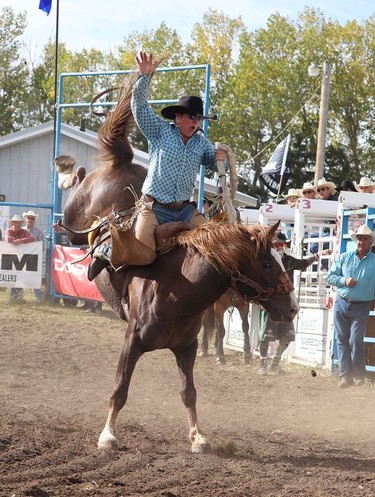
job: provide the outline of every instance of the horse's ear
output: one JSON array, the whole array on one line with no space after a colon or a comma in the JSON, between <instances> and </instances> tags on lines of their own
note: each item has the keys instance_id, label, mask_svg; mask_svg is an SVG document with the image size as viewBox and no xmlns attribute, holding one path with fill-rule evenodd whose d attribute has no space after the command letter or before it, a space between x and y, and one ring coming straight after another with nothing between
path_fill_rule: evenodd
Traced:
<instances>
[{"instance_id":1,"label":"horse's ear","mask_svg":"<svg viewBox=\"0 0 375 497\"><path fill-rule=\"evenodd\" d=\"M275 225L271 226L268 230L268 238L269 240L273 240L275 232L278 230L281 220L279 220Z\"/></svg>"}]
</instances>

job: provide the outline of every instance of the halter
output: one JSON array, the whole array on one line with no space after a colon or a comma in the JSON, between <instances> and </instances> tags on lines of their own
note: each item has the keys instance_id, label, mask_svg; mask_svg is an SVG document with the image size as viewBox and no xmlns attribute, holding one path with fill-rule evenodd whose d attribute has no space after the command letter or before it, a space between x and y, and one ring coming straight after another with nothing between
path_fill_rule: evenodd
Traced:
<instances>
[{"instance_id":1,"label":"halter","mask_svg":"<svg viewBox=\"0 0 375 497\"><path fill-rule=\"evenodd\" d=\"M255 281L244 275L238 271L237 273L232 273L231 278L231 286L241 294L245 301L250 302L250 301L257 302L262 301L266 301L270 298L272 294L285 294L289 293L294 290L293 284L291 282L286 271L282 272L272 288L263 288L260 284ZM239 282L243 283L246 285L256 290L258 295L251 297L239 291L237 284Z\"/></svg>"}]
</instances>

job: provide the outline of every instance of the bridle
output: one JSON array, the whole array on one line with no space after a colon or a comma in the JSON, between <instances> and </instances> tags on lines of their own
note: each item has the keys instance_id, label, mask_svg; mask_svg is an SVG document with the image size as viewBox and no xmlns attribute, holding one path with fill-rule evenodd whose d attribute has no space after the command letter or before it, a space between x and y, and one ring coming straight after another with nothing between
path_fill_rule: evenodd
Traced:
<instances>
[{"instance_id":1,"label":"bridle","mask_svg":"<svg viewBox=\"0 0 375 497\"><path fill-rule=\"evenodd\" d=\"M286 271L280 274L280 275L272 287L265 288L255 281L248 277L238 271L231 274L231 287L240 293L246 302L254 302L267 301L274 294L285 294L289 293L294 290L293 284L290 280ZM243 283L248 286L256 290L257 294L253 297L248 296L239 290L237 284L238 282Z\"/></svg>"}]
</instances>

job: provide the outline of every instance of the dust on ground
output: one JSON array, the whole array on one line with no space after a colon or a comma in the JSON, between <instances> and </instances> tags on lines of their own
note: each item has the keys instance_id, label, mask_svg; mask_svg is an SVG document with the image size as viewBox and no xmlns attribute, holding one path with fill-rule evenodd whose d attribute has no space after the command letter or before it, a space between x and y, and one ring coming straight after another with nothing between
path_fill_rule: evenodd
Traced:
<instances>
[{"instance_id":1,"label":"dust on ground","mask_svg":"<svg viewBox=\"0 0 375 497\"><path fill-rule=\"evenodd\" d=\"M211 357L197 360L195 370L200 425L213 446L211 454L191 454L186 413L179 395L179 381L173 354L167 350L145 354L138 363L131 383L128 402L118 417L116 434L122 448L117 452L103 452L96 449L97 440L106 420L108 398L112 389L125 326L105 306L103 314L85 314L82 310L46 304L37 307L31 295L25 305L10 305L1 291L0 404L0 497L121 497L147 496L152 497L346 497L375 497L374 416L375 408L373 384L368 379L364 387L338 390L336 378L318 370L315 378L308 367L285 366L284 375L257 376L258 363L243 366L239 353L227 351L227 366L217 366Z\"/></svg>"}]
</instances>

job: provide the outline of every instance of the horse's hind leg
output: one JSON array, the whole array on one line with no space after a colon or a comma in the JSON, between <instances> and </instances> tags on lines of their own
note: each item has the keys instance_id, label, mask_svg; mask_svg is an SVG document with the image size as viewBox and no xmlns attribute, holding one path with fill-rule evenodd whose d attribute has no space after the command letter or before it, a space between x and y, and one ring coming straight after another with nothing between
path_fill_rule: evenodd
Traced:
<instances>
[{"instance_id":1,"label":"horse's hind leg","mask_svg":"<svg viewBox=\"0 0 375 497\"><path fill-rule=\"evenodd\" d=\"M119 449L119 443L114 434L115 423L119 412L124 406L127 400L130 382L136 363L143 353L138 343L134 337L126 335L125 339L125 343L119 359L116 376L116 384L109 400L109 411L105 427L101 433L98 442L98 449Z\"/></svg>"},{"instance_id":2,"label":"horse's hind leg","mask_svg":"<svg viewBox=\"0 0 375 497\"><path fill-rule=\"evenodd\" d=\"M251 349L250 345L249 328L249 324L248 317L247 315L242 317L242 328L244 336L243 355L243 363L245 364L249 364L251 360Z\"/></svg>"},{"instance_id":3,"label":"horse's hind leg","mask_svg":"<svg viewBox=\"0 0 375 497\"><path fill-rule=\"evenodd\" d=\"M206 321L206 317L207 313L205 313L203 317L202 323L203 327L200 349L198 353L198 357L200 357L204 358L208 357L208 326Z\"/></svg>"},{"instance_id":4,"label":"horse's hind leg","mask_svg":"<svg viewBox=\"0 0 375 497\"><path fill-rule=\"evenodd\" d=\"M194 453L204 453L210 451L210 445L206 438L202 434L199 429L198 424L196 408L196 399L197 397L194 382L193 371L198 343L197 338L192 344L186 347L180 347L171 350L175 355L181 382L180 396L184 404L187 409L188 415L189 429L190 427L189 437L192 443L191 451Z\"/></svg>"},{"instance_id":5,"label":"horse's hind leg","mask_svg":"<svg viewBox=\"0 0 375 497\"><path fill-rule=\"evenodd\" d=\"M225 331L224 322L224 312L216 311L216 317L217 329L215 343L215 360L216 364L225 365L226 363L223 344L224 342Z\"/></svg>"}]
</instances>

